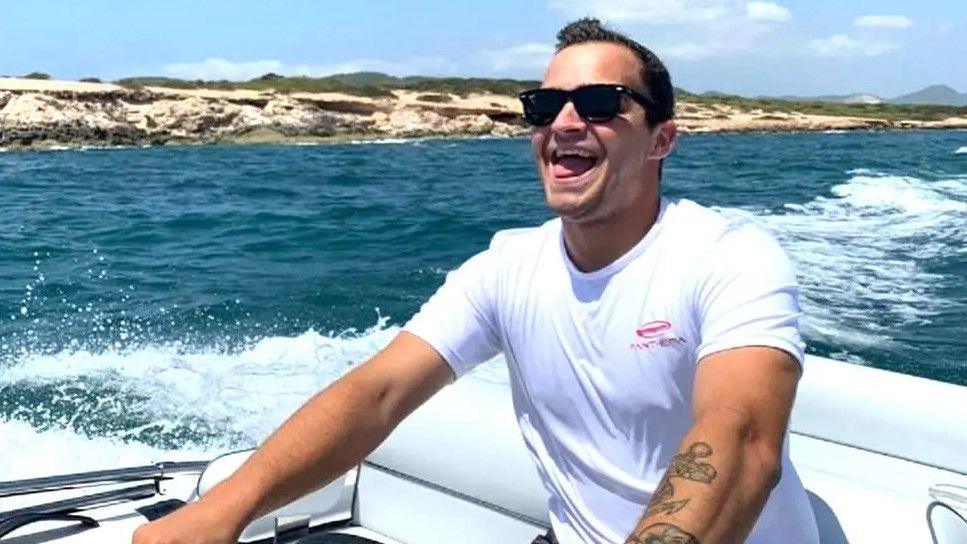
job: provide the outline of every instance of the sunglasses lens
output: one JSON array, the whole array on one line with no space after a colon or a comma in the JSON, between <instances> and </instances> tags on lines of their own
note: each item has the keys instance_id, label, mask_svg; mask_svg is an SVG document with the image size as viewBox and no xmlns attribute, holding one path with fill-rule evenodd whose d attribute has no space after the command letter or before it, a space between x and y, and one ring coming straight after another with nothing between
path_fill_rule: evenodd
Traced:
<instances>
[{"instance_id":1,"label":"sunglasses lens","mask_svg":"<svg viewBox=\"0 0 967 544\"><path fill-rule=\"evenodd\" d=\"M523 106L525 119L531 124L537 126L545 126L549 124L554 120L565 104L567 99L566 93L552 89L540 89L524 93L520 96Z\"/></svg>"},{"instance_id":2,"label":"sunglasses lens","mask_svg":"<svg viewBox=\"0 0 967 544\"><path fill-rule=\"evenodd\" d=\"M614 86L595 85L577 89L573 94L573 101L578 114L589 122L600 123L609 121L615 117L620 108L621 98L620 91Z\"/></svg>"}]
</instances>

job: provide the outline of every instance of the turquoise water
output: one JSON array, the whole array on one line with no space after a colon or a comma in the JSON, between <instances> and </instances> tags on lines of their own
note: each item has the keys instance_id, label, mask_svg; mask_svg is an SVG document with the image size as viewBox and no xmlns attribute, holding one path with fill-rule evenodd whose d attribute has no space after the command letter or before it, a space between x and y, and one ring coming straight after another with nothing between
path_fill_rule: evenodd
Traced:
<instances>
[{"instance_id":1,"label":"turquoise water","mask_svg":"<svg viewBox=\"0 0 967 544\"><path fill-rule=\"evenodd\" d=\"M536 224L548 218L526 140L433 140L359 145L166 148L0 153L0 424L21 433L65 433L83 440L122 440L162 449L189 448L213 449L256 443L307 396L383 345L458 264L484 247L495 230ZM967 385L967 152L967 132L889 132L885 133L684 136L665 169L664 195L689 198L731 214L749 214L776 234L797 264L804 291L804 331L811 354Z\"/></svg>"}]
</instances>

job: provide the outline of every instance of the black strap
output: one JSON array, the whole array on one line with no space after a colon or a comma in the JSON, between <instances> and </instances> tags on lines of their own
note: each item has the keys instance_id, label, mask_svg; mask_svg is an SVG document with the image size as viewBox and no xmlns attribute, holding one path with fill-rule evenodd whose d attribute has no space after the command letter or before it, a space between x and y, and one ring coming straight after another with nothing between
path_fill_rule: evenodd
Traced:
<instances>
[{"instance_id":1,"label":"black strap","mask_svg":"<svg viewBox=\"0 0 967 544\"><path fill-rule=\"evenodd\" d=\"M349 534L335 533L319 533L306 536L292 544L379 544L375 541L359 536Z\"/></svg>"},{"instance_id":2,"label":"black strap","mask_svg":"<svg viewBox=\"0 0 967 544\"><path fill-rule=\"evenodd\" d=\"M548 531L543 535L539 535L533 540L531 544L558 544L556 537L552 529L548 529Z\"/></svg>"},{"instance_id":3,"label":"black strap","mask_svg":"<svg viewBox=\"0 0 967 544\"><path fill-rule=\"evenodd\" d=\"M0 521L0 539L12 532L24 526L40 521L73 521L81 523L86 526L91 528L95 528L99 526L98 522L92 518L73 514L53 513L26 513L8 517Z\"/></svg>"},{"instance_id":4,"label":"black strap","mask_svg":"<svg viewBox=\"0 0 967 544\"><path fill-rule=\"evenodd\" d=\"M161 518L173 512L186 504L184 501L177 499L169 499L134 509L143 516L150 521Z\"/></svg>"},{"instance_id":5,"label":"black strap","mask_svg":"<svg viewBox=\"0 0 967 544\"><path fill-rule=\"evenodd\" d=\"M152 497L157 494L156 485L152 484L142 484L129 487L36 505L0 513L0 524L7 519L26 514L39 514L43 513L54 514L68 514L80 510L117 502L139 500Z\"/></svg>"}]
</instances>

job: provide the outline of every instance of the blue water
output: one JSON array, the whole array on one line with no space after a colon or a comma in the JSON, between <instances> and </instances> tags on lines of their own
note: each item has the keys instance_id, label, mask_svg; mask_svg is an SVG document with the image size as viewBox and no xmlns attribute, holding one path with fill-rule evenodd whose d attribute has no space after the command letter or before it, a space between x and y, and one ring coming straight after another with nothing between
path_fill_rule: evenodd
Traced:
<instances>
[{"instance_id":1,"label":"blue water","mask_svg":"<svg viewBox=\"0 0 967 544\"><path fill-rule=\"evenodd\" d=\"M441 283L445 273L485 246L495 230L536 224L549 218L525 140L437 140L359 145L162 148L0 153L0 425L139 443L162 449L226 447L256 443L313 391L380 347ZM749 214L776 234L796 263L804 290L804 331L811 354L967 385L967 155L955 153L967 144L967 132L888 132L883 133L684 136L665 168L664 195L686 197L730 214Z\"/></svg>"}]
</instances>

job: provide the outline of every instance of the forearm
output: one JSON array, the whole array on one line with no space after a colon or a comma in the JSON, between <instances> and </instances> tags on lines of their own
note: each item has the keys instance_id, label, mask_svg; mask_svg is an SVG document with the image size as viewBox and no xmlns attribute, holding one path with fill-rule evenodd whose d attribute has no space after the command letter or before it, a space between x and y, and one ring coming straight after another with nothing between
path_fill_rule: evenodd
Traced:
<instances>
[{"instance_id":1,"label":"forearm","mask_svg":"<svg viewBox=\"0 0 967 544\"><path fill-rule=\"evenodd\" d=\"M201 501L216 509L229 522L241 529L256 517L288 503L306 493L325 485L356 465L383 441L398 422L390 400L371 374L358 368L315 396L294 414L230 477L210 491Z\"/></svg>"},{"instance_id":2,"label":"forearm","mask_svg":"<svg viewBox=\"0 0 967 544\"><path fill-rule=\"evenodd\" d=\"M778 480L779 468L778 448L760 436L746 418L735 412L720 411L700 418L686 436L639 523L627 540L627 544L740 544L747 536L759 515L772 488Z\"/></svg>"}]
</instances>

